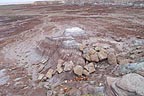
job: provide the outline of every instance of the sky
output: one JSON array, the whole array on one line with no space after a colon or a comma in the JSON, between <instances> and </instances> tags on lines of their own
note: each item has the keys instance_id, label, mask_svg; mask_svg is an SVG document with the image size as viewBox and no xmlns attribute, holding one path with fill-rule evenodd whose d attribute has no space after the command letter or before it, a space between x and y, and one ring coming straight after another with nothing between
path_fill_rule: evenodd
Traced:
<instances>
[{"instance_id":1,"label":"sky","mask_svg":"<svg viewBox=\"0 0 144 96\"><path fill-rule=\"evenodd\" d=\"M30 3L36 1L51 1L49 0L0 0L0 5L4 5L13 4L17 4Z\"/></svg>"}]
</instances>

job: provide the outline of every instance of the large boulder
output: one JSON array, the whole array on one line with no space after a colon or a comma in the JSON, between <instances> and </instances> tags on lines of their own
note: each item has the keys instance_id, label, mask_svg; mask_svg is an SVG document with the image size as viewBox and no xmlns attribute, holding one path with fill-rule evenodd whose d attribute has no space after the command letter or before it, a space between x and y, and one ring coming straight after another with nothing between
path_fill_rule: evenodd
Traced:
<instances>
[{"instance_id":1,"label":"large boulder","mask_svg":"<svg viewBox=\"0 0 144 96\"><path fill-rule=\"evenodd\" d=\"M129 73L131 74L124 75L123 77L119 78L107 77L107 86L110 86L105 90L109 90L110 87L111 89L112 94L115 94L117 96L144 96L144 77L138 74L134 73ZM110 91L106 91L109 92L110 94ZM111 94L110 96L112 96Z\"/></svg>"},{"instance_id":2,"label":"large boulder","mask_svg":"<svg viewBox=\"0 0 144 96\"><path fill-rule=\"evenodd\" d=\"M127 91L135 93L141 96L144 96L144 77L140 75L133 73L129 74L128 74L124 76L119 80L116 82L116 85L120 88Z\"/></svg>"}]
</instances>

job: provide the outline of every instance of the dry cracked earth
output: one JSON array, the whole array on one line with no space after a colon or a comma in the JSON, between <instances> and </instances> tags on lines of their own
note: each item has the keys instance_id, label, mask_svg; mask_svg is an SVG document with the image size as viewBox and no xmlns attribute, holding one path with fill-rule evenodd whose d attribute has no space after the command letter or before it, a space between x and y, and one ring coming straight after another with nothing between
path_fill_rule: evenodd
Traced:
<instances>
[{"instance_id":1,"label":"dry cracked earth","mask_svg":"<svg viewBox=\"0 0 144 96\"><path fill-rule=\"evenodd\" d=\"M88 5L84 6L48 5L48 6L20 5L10 5L8 6L0 6L0 96L144 96L144 77L144 8L117 6L101 6L103 5L91 6Z\"/></svg>"}]
</instances>

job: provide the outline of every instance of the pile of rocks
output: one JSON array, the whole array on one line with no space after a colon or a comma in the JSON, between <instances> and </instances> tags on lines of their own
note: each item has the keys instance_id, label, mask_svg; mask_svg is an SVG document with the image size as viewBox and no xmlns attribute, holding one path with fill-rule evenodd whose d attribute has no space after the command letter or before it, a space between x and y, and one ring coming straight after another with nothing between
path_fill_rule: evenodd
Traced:
<instances>
[{"instance_id":1,"label":"pile of rocks","mask_svg":"<svg viewBox=\"0 0 144 96\"><path fill-rule=\"evenodd\" d=\"M57 73L58 74L62 73L63 72L70 72L71 71L75 73L73 74L76 74L78 76L82 76L83 75L87 76L91 73L95 72L96 71L95 68L94 63L90 63L84 66L80 65L76 65L72 62L74 61L67 61L65 62L64 60L60 59L59 58L58 63L56 69L56 70L50 68L45 75L43 74L39 74L38 80L47 79L53 78L52 77L53 75Z\"/></svg>"},{"instance_id":2,"label":"pile of rocks","mask_svg":"<svg viewBox=\"0 0 144 96\"><path fill-rule=\"evenodd\" d=\"M86 61L91 62L96 62L97 63L104 60L108 60L108 63L111 64L116 64L114 65L118 64L116 56L117 55L113 52L109 52L103 48L101 47L90 47L82 45L81 45L79 49L80 49L81 52L82 50L83 56L84 57Z\"/></svg>"}]
</instances>

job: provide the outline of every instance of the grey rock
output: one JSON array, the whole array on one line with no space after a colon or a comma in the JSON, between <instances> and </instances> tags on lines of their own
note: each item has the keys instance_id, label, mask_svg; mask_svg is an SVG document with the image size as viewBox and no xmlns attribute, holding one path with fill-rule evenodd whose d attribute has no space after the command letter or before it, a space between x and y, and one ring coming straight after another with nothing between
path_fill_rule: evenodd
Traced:
<instances>
[{"instance_id":1,"label":"grey rock","mask_svg":"<svg viewBox=\"0 0 144 96\"><path fill-rule=\"evenodd\" d=\"M144 77L135 73L130 73L132 74L128 74L122 77L120 80L116 82L116 85L120 88L127 91L135 93L135 91L138 95L143 96L144 96Z\"/></svg>"},{"instance_id":2,"label":"grey rock","mask_svg":"<svg viewBox=\"0 0 144 96\"><path fill-rule=\"evenodd\" d=\"M119 69L115 71L115 73L122 74L133 73L139 71L144 71L144 62L141 62L137 63L133 63L120 65L118 68Z\"/></svg>"}]
</instances>

